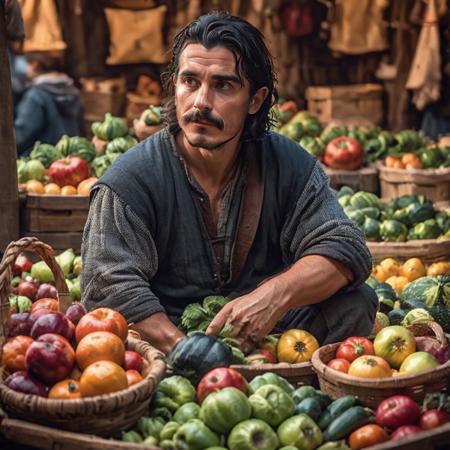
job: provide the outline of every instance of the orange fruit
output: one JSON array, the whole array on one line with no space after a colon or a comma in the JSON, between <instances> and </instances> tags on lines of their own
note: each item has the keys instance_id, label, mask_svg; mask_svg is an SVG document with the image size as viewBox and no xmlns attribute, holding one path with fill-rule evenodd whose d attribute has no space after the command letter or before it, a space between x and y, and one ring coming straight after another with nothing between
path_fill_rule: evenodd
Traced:
<instances>
[{"instance_id":1,"label":"orange fruit","mask_svg":"<svg viewBox=\"0 0 450 450\"><path fill-rule=\"evenodd\" d=\"M44 194L45 193L45 189L43 183L37 180L33 179L26 182L26 189L28 193L40 194Z\"/></svg>"},{"instance_id":2,"label":"orange fruit","mask_svg":"<svg viewBox=\"0 0 450 450\"><path fill-rule=\"evenodd\" d=\"M395 259L391 258L386 258L379 263L379 265L383 268L387 275L387 277L395 276L399 275L400 267L400 265Z\"/></svg>"},{"instance_id":3,"label":"orange fruit","mask_svg":"<svg viewBox=\"0 0 450 450\"><path fill-rule=\"evenodd\" d=\"M3 347L2 358L2 366L6 371L11 372L27 370L25 359L26 352L30 346L33 342L32 338L28 336L18 335L7 340Z\"/></svg>"},{"instance_id":4,"label":"orange fruit","mask_svg":"<svg viewBox=\"0 0 450 450\"><path fill-rule=\"evenodd\" d=\"M77 399L81 398L80 386L78 381L71 379L65 379L55 384L50 390L48 394L48 399Z\"/></svg>"},{"instance_id":5,"label":"orange fruit","mask_svg":"<svg viewBox=\"0 0 450 450\"><path fill-rule=\"evenodd\" d=\"M61 195L76 195L78 194L77 190L74 186L66 185L68 186L63 186L61 189Z\"/></svg>"},{"instance_id":6,"label":"orange fruit","mask_svg":"<svg viewBox=\"0 0 450 450\"><path fill-rule=\"evenodd\" d=\"M408 278L407 278L403 276L393 276L388 278L385 282L391 286L393 288L397 295L400 295L405 287L409 282Z\"/></svg>"},{"instance_id":7,"label":"orange fruit","mask_svg":"<svg viewBox=\"0 0 450 450\"><path fill-rule=\"evenodd\" d=\"M75 353L77 365L83 370L90 365L98 361L112 361L121 366L124 362L125 354L125 346L121 339L116 335L107 331L97 331L88 334L81 339L78 344Z\"/></svg>"},{"instance_id":8,"label":"orange fruit","mask_svg":"<svg viewBox=\"0 0 450 450\"><path fill-rule=\"evenodd\" d=\"M408 164L412 164L417 162L421 160L419 158L416 154L412 153L406 153L402 155L401 161L404 165Z\"/></svg>"},{"instance_id":9,"label":"orange fruit","mask_svg":"<svg viewBox=\"0 0 450 450\"><path fill-rule=\"evenodd\" d=\"M98 181L98 177L91 177L79 183L78 187L77 188L78 195L88 196L93 185Z\"/></svg>"},{"instance_id":10,"label":"orange fruit","mask_svg":"<svg viewBox=\"0 0 450 450\"><path fill-rule=\"evenodd\" d=\"M114 362L110 361L97 361L86 368L83 372L80 381L80 389L82 397L88 397L110 393L125 389L128 387L127 376L124 369Z\"/></svg>"},{"instance_id":11,"label":"orange fruit","mask_svg":"<svg viewBox=\"0 0 450 450\"><path fill-rule=\"evenodd\" d=\"M409 258L400 268L399 275L407 278L411 282L418 278L422 277L426 275L426 269L422 261L418 258Z\"/></svg>"},{"instance_id":12,"label":"orange fruit","mask_svg":"<svg viewBox=\"0 0 450 450\"><path fill-rule=\"evenodd\" d=\"M45 194L50 195L59 195L61 192L61 188L55 183L49 183L44 186L44 190Z\"/></svg>"},{"instance_id":13,"label":"orange fruit","mask_svg":"<svg viewBox=\"0 0 450 450\"><path fill-rule=\"evenodd\" d=\"M128 386L130 386L139 382L142 381L143 377L142 376L138 371L133 369L130 369L126 371L127 380L128 382Z\"/></svg>"},{"instance_id":14,"label":"orange fruit","mask_svg":"<svg viewBox=\"0 0 450 450\"><path fill-rule=\"evenodd\" d=\"M378 265L374 267L372 271L372 276L379 282L385 282L385 281L389 276L389 275L384 268L379 265Z\"/></svg>"},{"instance_id":15,"label":"orange fruit","mask_svg":"<svg viewBox=\"0 0 450 450\"><path fill-rule=\"evenodd\" d=\"M397 157L391 156L387 156L385 159L385 166L390 168L394 167L394 164L396 164L400 161Z\"/></svg>"}]
</instances>

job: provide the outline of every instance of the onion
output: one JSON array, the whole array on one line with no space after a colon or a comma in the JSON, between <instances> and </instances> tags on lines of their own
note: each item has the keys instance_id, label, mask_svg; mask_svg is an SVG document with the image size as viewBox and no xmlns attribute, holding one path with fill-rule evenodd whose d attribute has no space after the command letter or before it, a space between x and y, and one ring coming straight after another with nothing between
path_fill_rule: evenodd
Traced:
<instances>
[{"instance_id":1,"label":"onion","mask_svg":"<svg viewBox=\"0 0 450 450\"><path fill-rule=\"evenodd\" d=\"M57 299L58 297L56 287L48 283L44 283L39 286L35 297L35 301L41 298L52 298Z\"/></svg>"},{"instance_id":2,"label":"onion","mask_svg":"<svg viewBox=\"0 0 450 450\"><path fill-rule=\"evenodd\" d=\"M440 364L447 362L450 358L450 347L442 345L437 339L429 336L422 336L418 337L414 337L417 345L417 351L424 351L429 353L433 355L437 359Z\"/></svg>"}]
</instances>

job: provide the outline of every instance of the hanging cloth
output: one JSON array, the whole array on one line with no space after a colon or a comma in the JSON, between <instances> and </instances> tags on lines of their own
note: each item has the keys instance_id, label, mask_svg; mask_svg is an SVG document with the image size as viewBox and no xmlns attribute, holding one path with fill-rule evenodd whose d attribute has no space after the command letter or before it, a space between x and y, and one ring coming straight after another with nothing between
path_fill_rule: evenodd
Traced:
<instances>
[{"instance_id":1,"label":"hanging cloth","mask_svg":"<svg viewBox=\"0 0 450 450\"><path fill-rule=\"evenodd\" d=\"M62 37L62 33L56 8L54 0L20 0L25 30L24 52L57 51L62 51L67 47Z\"/></svg>"},{"instance_id":2,"label":"hanging cloth","mask_svg":"<svg viewBox=\"0 0 450 450\"><path fill-rule=\"evenodd\" d=\"M437 101L440 96L441 68L440 43L438 21L435 0L428 0L427 8L425 14L415 54L406 85L406 88L414 91L413 98L413 102L418 110L422 110L430 103Z\"/></svg>"},{"instance_id":3,"label":"hanging cloth","mask_svg":"<svg viewBox=\"0 0 450 450\"><path fill-rule=\"evenodd\" d=\"M335 20L331 25L331 35L329 46L333 51L348 54L360 54L384 50L388 48L387 32L386 33L387 26L383 19L383 13L388 5L388 0L336 0Z\"/></svg>"}]
</instances>

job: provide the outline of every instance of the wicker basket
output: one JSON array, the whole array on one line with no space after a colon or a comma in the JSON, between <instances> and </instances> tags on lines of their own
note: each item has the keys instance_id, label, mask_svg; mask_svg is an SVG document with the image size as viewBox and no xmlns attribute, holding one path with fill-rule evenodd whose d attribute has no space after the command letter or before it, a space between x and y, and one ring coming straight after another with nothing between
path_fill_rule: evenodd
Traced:
<instances>
[{"instance_id":1,"label":"wicker basket","mask_svg":"<svg viewBox=\"0 0 450 450\"><path fill-rule=\"evenodd\" d=\"M292 385L297 386L301 384L317 384L317 377L310 362L303 363L291 364L287 363L267 364L241 365L233 365L230 367L241 373L247 381L250 381L257 376L262 375L267 372L271 372L275 373L289 381Z\"/></svg>"},{"instance_id":2,"label":"wicker basket","mask_svg":"<svg viewBox=\"0 0 450 450\"><path fill-rule=\"evenodd\" d=\"M165 372L165 364L162 358L162 354L147 343L137 339L130 333L127 340L126 347L139 353L144 359L143 380L127 389L109 394L86 398L70 400L47 399L37 396L15 392L0 382L0 401L3 409L9 416L70 431L91 433L101 436L110 436L117 432L133 425L148 409L152 394ZM11 284L11 268L17 255L24 251L33 251L45 261L52 270L59 295L60 310L65 311L70 301L62 270L54 259L51 247L39 241L35 238L25 238L9 244L0 266L0 286L2 322L2 330L5 334L4 321L5 317L9 315L6 305L9 310L8 295ZM7 374L0 369L0 374L2 381Z\"/></svg>"},{"instance_id":3,"label":"wicker basket","mask_svg":"<svg viewBox=\"0 0 450 450\"><path fill-rule=\"evenodd\" d=\"M335 357L337 349L341 343L333 343L320 348L312 355L312 362L313 370L317 373L321 390L333 398L337 398L349 394L358 396L362 404L375 409L382 400L392 395L399 394L408 395L418 402L422 401L426 394L445 390L449 387L450 361L432 370L419 374L389 378L366 379L349 375L329 368L325 365ZM436 322L427 322L422 324L408 327L415 336L434 335L443 343L448 341L441 327Z\"/></svg>"}]
</instances>

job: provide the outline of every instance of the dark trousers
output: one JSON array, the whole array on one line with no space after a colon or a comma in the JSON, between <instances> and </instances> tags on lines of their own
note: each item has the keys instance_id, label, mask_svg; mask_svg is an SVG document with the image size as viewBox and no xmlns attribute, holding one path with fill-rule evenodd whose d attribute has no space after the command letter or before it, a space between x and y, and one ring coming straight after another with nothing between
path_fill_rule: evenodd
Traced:
<instances>
[{"instance_id":1,"label":"dark trousers","mask_svg":"<svg viewBox=\"0 0 450 450\"><path fill-rule=\"evenodd\" d=\"M279 333L291 329L302 329L314 335L321 345L337 342L351 336L367 336L371 333L378 305L378 299L373 289L365 283L351 291L338 293L318 304L292 309L281 319L273 331Z\"/></svg>"}]
</instances>

